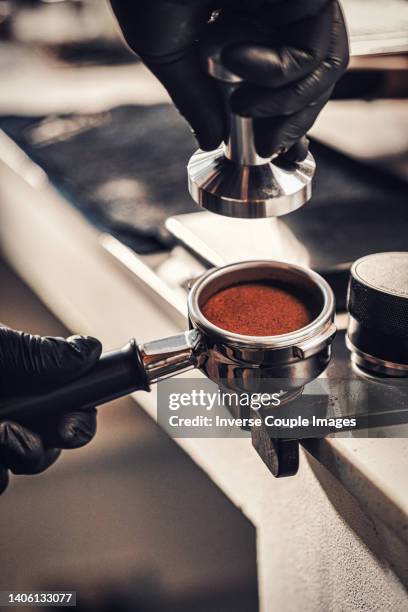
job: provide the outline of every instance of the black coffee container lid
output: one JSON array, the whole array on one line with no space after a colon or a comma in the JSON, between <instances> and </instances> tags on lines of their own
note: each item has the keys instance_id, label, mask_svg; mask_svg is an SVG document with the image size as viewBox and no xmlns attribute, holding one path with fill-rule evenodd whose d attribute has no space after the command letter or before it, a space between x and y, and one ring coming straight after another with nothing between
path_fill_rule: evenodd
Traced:
<instances>
[{"instance_id":1,"label":"black coffee container lid","mask_svg":"<svg viewBox=\"0 0 408 612\"><path fill-rule=\"evenodd\" d=\"M347 345L352 353L352 358L359 366L382 375L397 376L408 376L408 252L384 252L365 256L354 263L351 269L347 300L347 306L349 314L349 321L346 339Z\"/></svg>"}]
</instances>

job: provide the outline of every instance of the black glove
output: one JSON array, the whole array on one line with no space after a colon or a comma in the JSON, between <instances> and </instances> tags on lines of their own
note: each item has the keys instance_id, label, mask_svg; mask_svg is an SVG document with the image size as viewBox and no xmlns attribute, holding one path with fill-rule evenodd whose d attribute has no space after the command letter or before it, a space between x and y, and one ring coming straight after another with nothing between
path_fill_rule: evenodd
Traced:
<instances>
[{"instance_id":1,"label":"black glove","mask_svg":"<svg viewBox=\"0 0 408 612\"><path fill-rule=\"evenodd\" d=\"M67 339L52 337L42 337L0 327L0 408L3 401L19 395L45 391L79 377L93 366L99 358L102 348L99 341L90 337L72 336ZM24 422L0 421L0 492L4 491L8 483L8 469L17 474L34 474L43 471L57 459L62 449L80 447L91 440L96 430L96 409L80 410L73 406L73 411L60 416L56 405L56 415L39 415L24 419Z\"/></svg>"},{"instance_id":2,"label":"black glove","mask_svg":"<svg viewBox=\"0 0 408 612\"><path fill-rule=\"evenodd\" d=\"M128 43L166 87L176 105L192 126L201 148L205 150L216 148L224 137L224 118L217 85L212 78L205 74L200 53L208 40L215 37L223 44L221 59L225 66L243 78L246 82L233 93L230 101L232 110L238 114L255 118L255 132L256 148L261 155L268 156L289 149L303 137L313 124L320 111L329 98L336 82L346 69L348 61L348 40L343 17L337 0L143 0L133 3L122 0L110 0ZM306 155L307 148L300 146L294 157L300 159ZM215 9L220 9L218 18L209 23L210 17ZM234 43L236 28L241 31Z\"/></svg>"}]
</instances>

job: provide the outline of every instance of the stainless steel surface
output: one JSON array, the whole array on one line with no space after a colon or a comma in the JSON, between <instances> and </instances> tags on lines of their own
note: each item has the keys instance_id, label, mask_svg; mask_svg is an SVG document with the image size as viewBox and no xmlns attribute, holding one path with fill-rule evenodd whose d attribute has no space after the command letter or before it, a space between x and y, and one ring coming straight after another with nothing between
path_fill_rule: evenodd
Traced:
<instances>
[{"instance_id":1,"label":"stainless steel surface","mask_svg":"<svg viewBox=\"0 0 408 612\"><path fill-rule=\"evenodd\" d=\"M303 383L319 376L328 364L331 356L331 343L335 333L334 318L335 304L333 294L328 284L315 272L286 263L269 261L251 261L234 264L211 270L195 282L188 297L188 306L191 325L202 333L205 344L205 359L199 359L199 367L212 380L240 390L259 390L266 380L281 378L296 385L300 379ZM222 329L214 325L202 315L201 307L210 296L222 289L238 282L261 280L279 281L303 288L311 293L319 306L319 313L308 326L290 333L274 336L263 337L239 335Z\"/></svg>"},{"instance_id":2,"label":"stainless steel surface","mask_svg":"<svg viewBox=\"0 0 408 612\"><path fill-rule=\"evenodd\" d=\"M312 337L308 340L306 340L294 346L294 351L300 358L305 359L312 356L324 346L324 344L330 345L336 332L337 326L333 323L323 332L317 337Z\"/></svg>"},{"instance_id":3,"label":"stainless steel surface","mask_svg":"<svg viewBox=\"0 0 408 612\"><path fill-rule=\"evenodd\" d=\"M246 218L261 218L282 215L297 209L310 199L312 190L311 182L315 171L315 162L310 152L304 162L294 163L272 161L272 158L263 158L256 152L253 120L230 112L228 98L242 79L224 68L220 60L220 48L216 45L207 52L206 64L208 73L219 81L225 104L228 121L228 139L226 144L211 152L197 151L191 158L188 165L188 181L190 194L199 205L213 212L231 217Z\"/></svg>"},{"instance_id":4,"label":"stainless steel surface","mask_svg":"<svg viewBox=\"0 0 408 612\"><path fill-rule=\"evenodd\" d=\"M288 386L286 391L290 391L319 376L328 365L331 355L331 344L336 332L334 321L335 304L333 294L327 283L315 272L285 263L269 261L250 261L212 269L195 281L188 296L188 311L191 330L174 336L149 342L139 345L140 354L150 383L154 383L189 369L198 368L210 379L221 386L242 391L259 391L268 379L284 379ZM243 281L269 281L284 282L295 287L304 289L313 299L315 313L313 321L303 328L286 334L262 337L241 335L219 328L206 319L202 313L202 307L210 296L224 288Z\"/></svg>"},{"instance_id":5,"label":"stainless steel surface","mask_svg":"<svg viewBox=\"0 0 408 612\"><path fill-rule=\"evenodd\" d=\"M230 262L247 260L252 258L281 260L313 268L321 274L344 270L344 300L347 287L348 273L353 261L367 254L394 249L405 250L407 245L408 220L406 202L391 202L385 194L373 204L371 192L364 199L350 198L346 193L337 200L334 193L333 200L326 202L326 196L319 203L314 199L309 205L289 215L278 218L261 219L248 223L244 220L216 216L206 210L174 216L167 219L166 226L178 241L210 265L222 265ZM349 178L345 173L342 178L342 184L346 185ZM356 185L356 191L365 189L363 184Z\"/></svg>"},{"instance_id":6,"label":"stainless steel surface","mask_svg":"<svg viewBox=\"0 0 408 612\"><path fill-rule=\"evenodd\" d=\"M285 261L314 269L328 281L335 293L337 310L345 310L349 272L352 262L364 255L393 249L404 250L407 245L408 212L405 201L394 202L384 193L374 204L372 196L369 192L361 199L338 193L339 181L332 193L334 200L316 201L317 189L310 205L284 217L253 220L250 224L245 220L217 216L208 211L203 211L170 217L166 222L166 227L179 244L183 245L200 260L211 266L253 259L267 259ZM364 190L364 185L355 183L356 190ZM341 183L348 186L346 172Z\"/></svg>"},{"instance_id":7,"label":"stainless steel surface","mask_svg":"<svg viewBox=\"0 0 408 612\"><path fill-rule=\"evenodd\" d=\"M187 371L197 366L197 357L201 340L199 332L195 330L191 330L177 335L152 341L139 345L139 350L149 382L154 383L182 372Z\"/></svg>"},{"instance_id":8,"label":"stainless steel surface","mask_svg":"<svg viewBox=\"0 0 408 612\"><path fill-rule=\"evenodd\" d=\"M263 158L257 152L255 146L255 140L253 120L250 118L242 117L230 112L229 119L229 133L228 140L225 147L225 157L230 160L240 165L249 166L253 166L267 164L273 158ZM236 89L234 85L231 90Z\"/></svg>"},{"instance_id":9,"label":"stainless steel surface","mask_svg":"<svg viewBox=\"0 0 408 612\"><path fill-rule=\"evenodd\" d=\"M255 148L255 139L252 118L242 117L229 111L228 101L230 96L239 84L242 83L242 79L224 67L220 60L220 52L218 47L208 52L206 65L208 74L218 80L221 93L224 101L228 123L228 139L226 143L224 151L226 158L238 164L248 166L267 164L271 158L264 158L259 156Z\"/></svg>"},{"instance_id":10,"label":"stainless steel surface","mask_svg":"<svg viewBox=\"0 0 408 612\"><path fill-rule=\"evenodd\" d=\"M310 199L312 191L311 183L315 169L315 163L311 153L302 163L280 162L268 162L261 165L243 165L235 163L226 157L224 145L209 153L199 150L191 157L187 167L189 191L193 199L202 207L220 215L241 218L259 218L280 216L298 209Z\"/></svg>"}]
</instances>

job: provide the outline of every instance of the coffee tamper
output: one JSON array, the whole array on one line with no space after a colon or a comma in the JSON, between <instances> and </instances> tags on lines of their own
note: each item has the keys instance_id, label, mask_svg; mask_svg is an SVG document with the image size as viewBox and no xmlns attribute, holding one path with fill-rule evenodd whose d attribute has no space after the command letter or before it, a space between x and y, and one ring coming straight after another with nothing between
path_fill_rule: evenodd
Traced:
<instances>
[{"instance_id":1,"label":"coffee tamper","mask_svg":"<svg viewBox=\"0 0 408 612\"><path fill-rule=\"evenodd\" d=\"M225 102L228 121L228 141L217 149L209 152L199 150L194 153L188 164L188 176L189 190L192 197L201 207L225 216L241 218L260 218L280 216L298 209L310 199L312 191L312 181L315 170L314 157L309 152L304 162L296 163L270 158L262 158L256 153L254 141L253 120L233 114L230 110L228 99L233 90L241 83L242 79L224 67L220 60L220 48L208 50L206 67L209 74L220 82L220 88Z\"/></svg>"},{"instance_id":2,"label":"coffee tamper","mask_svg":"<svg viewBox=\"0 0 408 612\"><path fill-rule=\"evenodd\" d=\"M347 346L351 352L352 361L363 370L375 375L401 377L408 377L408 252L385 252L366 256L356 261L352 266L347 300L349 315L349 321L346 339Z\"/></svg>"}]
</instances>

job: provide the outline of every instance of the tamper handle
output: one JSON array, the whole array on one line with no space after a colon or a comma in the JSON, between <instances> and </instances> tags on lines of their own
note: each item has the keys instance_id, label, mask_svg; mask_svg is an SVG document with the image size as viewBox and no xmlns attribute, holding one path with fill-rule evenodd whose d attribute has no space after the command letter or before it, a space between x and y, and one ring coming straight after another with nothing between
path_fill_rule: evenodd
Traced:
<instances>
[{"instance_id":1,"label":"tamper handle","mask_svg":"<svg viewBox=\"0 0 408 612\"><path fill-rule=\"evenodd\" d=\"M206 57L206 69L209 75L213 77L219 81L220 89L225 99L225 105L228 118L228 140L225 147L225 156L239 165L250 166L262 165L268 163L272 158L264 158L258 155L255 148L255 142L253 124L253 119L237 115L232 112L229 105L229 97L238 84L242 83L243 79L223 66L220 59L221 51L220 47L213 47L207 50Z\"/></svg>"}]
</instances>

